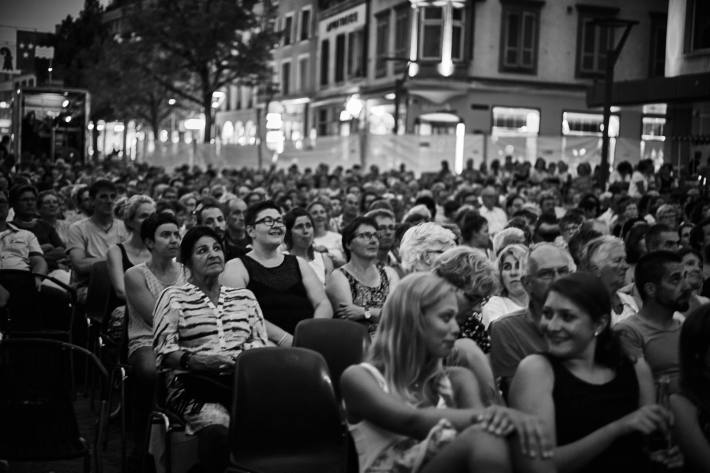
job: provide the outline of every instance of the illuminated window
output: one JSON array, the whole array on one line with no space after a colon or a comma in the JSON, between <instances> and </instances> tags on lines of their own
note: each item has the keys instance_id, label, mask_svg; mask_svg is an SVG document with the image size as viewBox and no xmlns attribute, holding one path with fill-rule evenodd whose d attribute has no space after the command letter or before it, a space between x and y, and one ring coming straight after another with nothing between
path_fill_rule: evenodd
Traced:
<instances>
[{"instance_id":1,"label":"illuminated window","mask_svg":"<svg viewBox=\"0 0 710 473\"><path fill-rule=\"evenodd\" d=\"M603 115L599 114L579 112L563 112L562 131L563 135L568 136L602 136L603 132ZM614 137L618 136L619 130L619 115L611 115L609 125L609 136Z\"/></svg>"},{"instance_id":2,"label":"illuminated window","mask_svg":"<svg viewBox=\"0 0 710 473\"><path fill-rule=\"evenodd\" d=\"M491 134L498 136L512 135L519 136L523 135L530 136L535 136L539 134L540 111L535 109L504 107L493 107L492 111L493 119L493 124Z\"/></svg>"},{"instance_id":3,"label":"illuminated window","mask_svg":"<svg viewBox=\"0 0 710 473\"><path fill-rule=\"evenodd\" d=\"M647 140L652 140L663 141L665 138L664 132L664 128L667 120L663 117L642 117L642 139Z\"/></svg>"}]
</instances>

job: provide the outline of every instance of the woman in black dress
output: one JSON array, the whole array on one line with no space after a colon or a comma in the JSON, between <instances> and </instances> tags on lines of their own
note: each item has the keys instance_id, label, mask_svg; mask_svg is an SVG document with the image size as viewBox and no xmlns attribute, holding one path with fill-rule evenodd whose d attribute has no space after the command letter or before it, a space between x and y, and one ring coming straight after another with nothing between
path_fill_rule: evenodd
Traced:
<instances>
[{"instance_id":1,"label":"woman in black dress","mask_svg":"<svg viewBox=\"0 0 710 473\"><path fill-rule=\"evenodd\" d=\"M547 353L530 355L521 362L512 381L509 397L511 407L539 416L551 431L557 446L552 460L558 472L624 472L649 470L649 461L644 449L643 436L659 431L668 432L671 414L655 402L653 379L648 365L641 359L634 362L624 355L610 327L611 304L608 293L599 279L588 273L573 273L552 283L543 311L540 327L548 345ZM521 458L521 471L529 471L533 465Z\"/></svg>"}]
</instances>

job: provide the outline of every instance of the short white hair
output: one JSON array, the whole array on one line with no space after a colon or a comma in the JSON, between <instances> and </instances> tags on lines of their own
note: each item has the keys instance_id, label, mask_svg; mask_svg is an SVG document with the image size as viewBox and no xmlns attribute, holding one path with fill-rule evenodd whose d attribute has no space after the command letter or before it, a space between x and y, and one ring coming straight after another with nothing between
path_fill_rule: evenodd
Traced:
<instances>
[{"instance_id":1,"label":"short white hair","mask_svg":"<svg viewBox=\"0 0 710 473\"><path fill-rule=\"evenodd\" d=\"M399 251L401 259L401 265L403 270L408 273L414 271L426 271L430 270L435 258L429 258L428 256L431 250L446 250L456 246L456 238L453 232L436 223L430 222L424 222L409 229L405 232L401 240Z\"/></svg>"}]
</instances>

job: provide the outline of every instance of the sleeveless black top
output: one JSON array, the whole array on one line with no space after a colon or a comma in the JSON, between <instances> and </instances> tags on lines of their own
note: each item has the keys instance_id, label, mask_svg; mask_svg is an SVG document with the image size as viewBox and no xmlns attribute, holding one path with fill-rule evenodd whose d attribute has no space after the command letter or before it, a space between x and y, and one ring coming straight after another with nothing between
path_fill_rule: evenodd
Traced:
<instances>
[{"instance_id":1,"label":"sleeveless black top","mask_svg":"<svg viewBox=\"0 0 710 473\"><path fill-rule=\"evenodd\" d=\"M564 445L577 441L598 429L636 410L639 406L639 386L634 367L630 360L625 360L617 370L615 378L607 383L599 385L591 384L576 377L555 357L546 355L553 368L555 378L553 392L557 441L557 445ZM619 438L578 473L628 473L632 471L643 471L648 461L643 449L642 436L637 433Z\"/></svg>"},{"instance_id":2,"label":"sleeveless black top","mask_svg":"<svg viewBox=\"0 0 710 473\"><path fill-rule=\"evenodd\" d=\"M130 260L123 244L124 243L118 243L117 245L119 248L121 252L122 256L122 260L123 270L125 274L125 271L134 266L134 263L130 261Z\"/></svg>"},{"instance_id":3,"label":"sleeveless black top","mask_svg":"<svg viewBox=\"0 0 710 473\"><path fill-rule=\"evenodd\" d=\"M314 309L308 297L302 278L297 258L293 255L284 255L284 261L279 265L272 268L267 268L246 254L241 259L249 275L249 283L246 287L254 293L263 313L265 319L293 335L297 323L304 319L313 317Z\"/></svg>"}]
</instances>

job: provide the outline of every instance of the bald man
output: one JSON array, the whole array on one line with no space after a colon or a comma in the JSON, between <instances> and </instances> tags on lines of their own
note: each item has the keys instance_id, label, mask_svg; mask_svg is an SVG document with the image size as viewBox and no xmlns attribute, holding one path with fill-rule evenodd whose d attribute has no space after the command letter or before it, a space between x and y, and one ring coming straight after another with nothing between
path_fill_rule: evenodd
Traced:
<instances>
[{"instance_id":1,"label":"bald man","mask_svg":"<svg viewBox=\"0 0 710 473\"><path fill-rule=\"evenodd\" d=\"M490 356L494 375L503 380L503 386L506 386L514 374L519 362L528 355L546 350L547 346L538 327L547 291L554 281L570 272L570 264L571 258L566 251L550 243L541 243L533 247L528 259L528 273L522 279L526 291L529 295L529 307L498 319L490 325L491 347Z\"/></svg>"}]
</instances>

